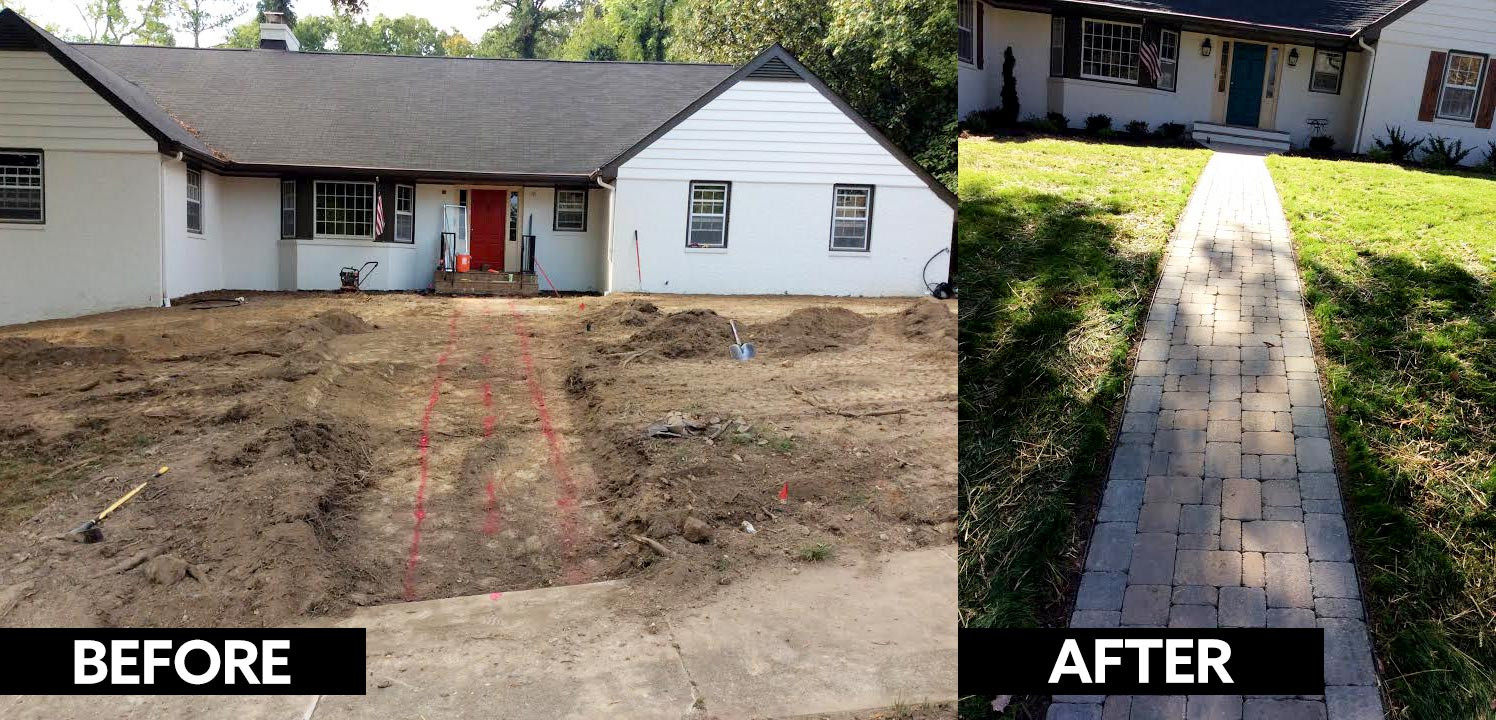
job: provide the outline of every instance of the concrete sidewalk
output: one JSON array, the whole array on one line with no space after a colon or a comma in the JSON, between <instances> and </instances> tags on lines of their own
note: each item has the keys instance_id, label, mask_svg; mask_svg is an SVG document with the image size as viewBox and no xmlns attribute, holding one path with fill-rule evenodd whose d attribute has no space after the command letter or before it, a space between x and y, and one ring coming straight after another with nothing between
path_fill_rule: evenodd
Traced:
<instances>
[{"instance_id":1,"label":"concrete sidewalk","mask_svg":"<svg viewBox=\"0 0 1496 720\"><path fill-rule=\"evenodd\" d=\"M0 713L9 718L82 718L102 712L121 718L272 718L288 720L362 718L582 719L639 720L774 718L956 700L956 547L948 546L859 560L769 570L727 587L704 605L670 613L654 622L616 608L627 599L627 580L365 608L337 625L368 628L368 692L366 696L290 697L16 697L0 702Z\"/></svg>"},{"instance_id":2,"label":"concrete sidewalk","mask_svg":"<svg viewBox=\"0 0 1496 720\"><path fill-rule=\"evenodd\" d=\"M1050 719L1089 718L1369 720L1383 716L1329 437L1329 432L1288 224L1259 151L1220 147L1208 164L1177 227L1141 343L1122 426L1072 618L1072 627L1319 627L1325 629L1326 694L1322 697L1057 697L1049 712Z\"/></svg>"}]
</instances>

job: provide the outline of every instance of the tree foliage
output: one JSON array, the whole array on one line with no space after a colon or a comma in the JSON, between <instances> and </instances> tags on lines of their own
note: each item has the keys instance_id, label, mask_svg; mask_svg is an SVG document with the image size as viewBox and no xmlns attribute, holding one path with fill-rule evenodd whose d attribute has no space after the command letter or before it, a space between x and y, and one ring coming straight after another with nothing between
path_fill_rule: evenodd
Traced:
<instances>
[{"instance_id":1,"label":"tree foliage","mask_svg":"<svg viewBox=\"0 0 1496 720\"><path fill-rule=\"evenodd\" d=\"M308 16L301 19L292 30L302 50L314 52L339 52L433 56L447 55L454 36L442 31L426 19L410 15L395 18L379 15L370 21L343 13L325 16ZM224 47L257 48L259 37L258 22L249 22L235 28ZM455 47L461 49L466 40L456 35L461 41Z\"/></svg>"},{"instance_id":2,"label":"tree foliage","mask_svg":"<svg viewBox=\"0 0 1496 720\"><path fill-rule=\"evenodd\" d=\"M501 18L501 22L486 32L478 45L476 54L487 57L535 58L554 57L580 16L584 6L584 0L489 0L487 12Z\"/></svg>"},{"instance_id":3,"label":"tree foliage","mask_svg":"<svg viewBox=\"0 0 1496 720\"><path fill-rule=\"evenodd\" d=\"M168 7L165 0L143 0L127 7L125 0L92 0L77 7L85 31L71 38L78 41L111 44L135 44L174 45L174 38L168 23Z\"/></svg>"},{"instance_id":4,"label":"tree foliage","mask_svg":"<svg viewBox=\"0 0 1496 720\"><path fill-rule=\"evenodd\" d=\"M247 10L246 5L232 4L223 0L172 0L171 10L175 20L174 29L191 35L194 47L200 47L201 34L226 26Z\"/></svg>"},{"instance_id":5,"label":"tree foliage","mask_svg":"<svg viewBox=\"0 0 1496 720\"><path fill-rule=\"evenodd\" d=\"M558 52L562 58L588 60L632 60L665 61L672 26L671 15L679 0L593 0L581 12L581 17Z\"/></svg>"}]
</instances>

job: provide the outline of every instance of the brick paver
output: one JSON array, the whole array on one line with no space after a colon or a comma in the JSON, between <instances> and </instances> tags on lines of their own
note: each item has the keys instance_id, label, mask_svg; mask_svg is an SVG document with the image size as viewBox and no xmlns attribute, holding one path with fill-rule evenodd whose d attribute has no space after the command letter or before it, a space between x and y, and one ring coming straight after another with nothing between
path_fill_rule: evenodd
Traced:
<instances>
[{"instance_id":1,"label":"brick paver","mask_svg":"<svg viewBox=\"0 0 1496 720\"><path fill-rule=\"evenodd\" d=\"M1090 546L1073 626L1263 627L1320 627L1326 629L1326 694L1310 697L1108 698L1069 695L1051 706L1049 717L1168 718L1314 718L1360 720L1383 715L1346 531L1324 409L1288 226L1262 157L1250 151L1218 150L1206 167L1175 232L1145 330L1099 519Z\"/></svg>"}]
</instances>

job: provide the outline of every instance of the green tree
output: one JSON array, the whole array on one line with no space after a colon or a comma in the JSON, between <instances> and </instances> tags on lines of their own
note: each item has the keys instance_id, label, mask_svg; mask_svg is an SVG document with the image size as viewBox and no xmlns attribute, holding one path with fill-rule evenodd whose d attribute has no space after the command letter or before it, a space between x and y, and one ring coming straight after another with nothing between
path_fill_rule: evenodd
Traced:
<instances>
[{"instance_id":1,"label":"green tree","mask_svg":"<svg viewBox=\"0 0 1496 720\"><path fill-rule=\"evenodd\" d=\"M78 41L108 44L129 44L174 45L174 38L167 23L168 7L165 0L144 0L128 10L122 0L91 0L77 8L87 32L73 36Z\"/></svg>"},{"instance_id":2,"label":"green tree","mask_svg":"<svg viewBox=\"0 0 1496 720\"><path fill-rule=\"evenodd\" d=\"M308 16L301 19L293 30L303 51L436 56L447 54L448 34L440 30L428 20L410 15L394 18L379 15L372 22L341 12L325 16ZM230 47L257 47L259 29L255 22L236 27L225 46Z\"/></svg>"},{"instance_id":3,"label":"green tree","mask_svg":"<svg viewBox=\"0 0 1496 720\"><path fill-rule=\"evenodd\" d=\"M247 6L225 4L220 0L174 0L171 8L176 20L175 29L190 34L193 41L193 47L200 47L201 34L226 26L245 12Z\"/></svg>"},{"instance_id":4,"label":"green tree","mask_svg":"<svg viewBox=\"0 0 1496 720\"><path fill-rule=\"evenodd\" d=\"M454 31L446 36L442 43L445 55L455 57L473 57L476 49L475 45L462 34L454 29Z\"/></svg>"},{"instance_id":5,"label":"green tree","mask_svg":"<svg viewBox=\"0 0 1496 720\"><path fill-rule=\"evenodd\" d=\"M567 59L615 59L665 61L667 57L668 38L671 30L670 14L678 0L599 0L587 5L580 13L580 19L574 26L558 54Z\"/></svg>"},{"instance_id":6,"label":"green tree","mask_svg":"<svg viewBox=\"0 0 1496 720\"><path fill-rule=\"evenodd\" d=\"M490 0L486 12L501 16L502 21L485 33L477 48L477 54L482 56L527 58L554 57L580 15L584 4L581 0Z\"/></svg>"},{"instance_id":7,"label":"green tree","mask_svg":"<svg viewBox=\"0 0 1496 720\"><path fill-rule=\"evenodd\" d=\"M286 24L294 28L297 24L298 18L292 6L291 0L257 0L256 8L258 12L256 18L256 22L263 17L263 12L280 12Z\"/></svg>"}]
</instances>

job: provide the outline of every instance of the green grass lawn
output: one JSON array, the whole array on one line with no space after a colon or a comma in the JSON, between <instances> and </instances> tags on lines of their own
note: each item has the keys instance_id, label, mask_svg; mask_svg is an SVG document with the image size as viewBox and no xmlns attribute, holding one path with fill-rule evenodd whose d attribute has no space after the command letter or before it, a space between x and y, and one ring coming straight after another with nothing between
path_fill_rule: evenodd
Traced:
<instances>
[{"instance_id":1,"label":"green grass lawn","mask_svg":"<svg viewBox=\"0 0 1496 720\"><path fill-rule=\"evenodd\" d=\"M1372 627L1385 680L1400 717L1427 719L1496 717L1496 291L1496 181L1484 177L1416 171L1389 165L1272 156L1268 161L1298 245L1308 298L1324 344L1324 360L1336 428L1346 450L1349 477L1343 478Z\"/></svg>"},{"instance_id":2,"label":"green grass lawn","mask_svg":"<svg viewBox=\"0 0 1496 720\"><path fill-rule=\"evenodd\" d=\"M1121 396L1131 341L1142 321L1166 241L1210 152L1202 150L1146 148L1049 139L997 141L974 137L960 142L958 272L962 295L960 317L960 599L963 622L970 626L1008 627L1062 625L1071 585L1078 579L1080 555L1104 477L1112 422Z\"/></svg>"}]
</instances>

